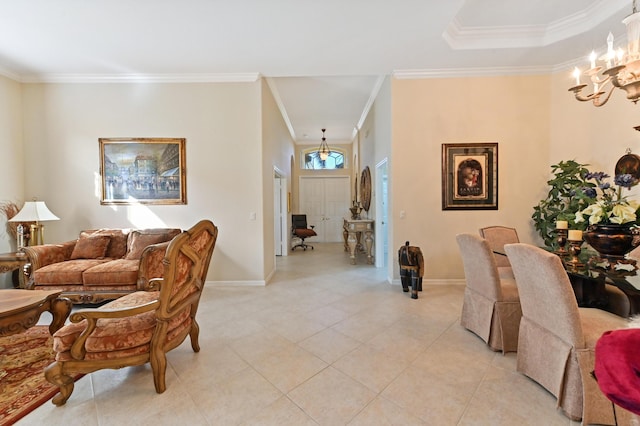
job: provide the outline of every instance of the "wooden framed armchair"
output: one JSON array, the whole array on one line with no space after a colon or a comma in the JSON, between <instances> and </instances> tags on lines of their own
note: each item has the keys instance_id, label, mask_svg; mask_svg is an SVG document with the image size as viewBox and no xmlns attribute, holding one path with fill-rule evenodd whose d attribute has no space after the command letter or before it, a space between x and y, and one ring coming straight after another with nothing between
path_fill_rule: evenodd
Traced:
<instances>
[{"instance_id":1,"label":"wooden framed armchair","mask_svg":"<svg viewBox=\"0 0 640 426\"><path fill-rule=\"evenodd\" d=\"M181 233L170 242L163 260L164 271L163 278L152 279L149 284L151 291L138 291L119 298L99 308L79 310L70 316L71 323L63 327L55 333L53 345L57 360L45 369L45 376L48 381L60 388L60 393L53 398L53 404L63 405L71 395L74 387L73 374L88 373L107 368L114 369L151 363L156 391L160 393L165 392L166 353L179 345L190 335L192 349L196 352L200 350L198 341L199 327L195 318L200 298L217 238L218 229L210 220L202 220L190 229Z\"/></svg>"}]
</instances>

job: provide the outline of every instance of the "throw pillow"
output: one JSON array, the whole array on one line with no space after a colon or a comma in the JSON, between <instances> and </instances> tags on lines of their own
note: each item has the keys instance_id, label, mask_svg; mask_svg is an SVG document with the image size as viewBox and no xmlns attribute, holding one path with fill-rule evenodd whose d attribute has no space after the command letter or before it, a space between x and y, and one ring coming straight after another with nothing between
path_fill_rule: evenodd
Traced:
<instances>
[{"instance_id":1,"label":"throw pillow","mask_svg":"<svg viewBox=\"0 0 640 426\"><path fill-rule=\"evenodd\" d=\"M96 259L105 257L106 252L111 238L107 235L95 235L97 236L83 237L78 239L70 257L70 259Z\"/></svg>"},{"instance_id":2,"label":"throw pillow","mask_svg":"<svg viewBox=\"0 0 640 426\"><path fill-rule=\"evenodd\" d=\"M148 234L142 233L138 231L133 231L131 237L131 244L128 252L124 259L140 259L143 251L148 246L153 244L160 243L170 240L170 236L166 232L162 233L155 234Z\"/></svg>"},{"instance_id":3,"label":"throw pillow","mask_svg":"<svg viewBox=\"0 0 640 426\"><path fill-rule=\"evenodd\" d=\"M129 232L129 229L113 229L103 228L105 229L91 230L86 230L81 232L80 237L83 237L99 235L105 235L110 236L111 240L106 252L105 257L117 259L123 258L125 256L127 249L127 240Z\"/></svg>"}]
</instances>

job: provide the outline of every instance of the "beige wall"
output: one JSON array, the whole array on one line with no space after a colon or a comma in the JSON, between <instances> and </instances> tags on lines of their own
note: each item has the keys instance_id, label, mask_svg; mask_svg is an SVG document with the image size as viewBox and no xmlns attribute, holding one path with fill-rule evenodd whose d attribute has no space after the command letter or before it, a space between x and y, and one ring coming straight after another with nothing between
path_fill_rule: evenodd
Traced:
<instances>
[{"instance_id":1,"label":"beige wall","mask_svg":"<svg viewBox=\"0 0 640 426\"><path fill-rule=\"evenodd\" d=\"M264 245L264 275L267 279L275 273L275 247L274 222L279 219L274 216L274 178L276 170L287 182L288 192L290 192L292 175L291 168L291 159L294 154L294 143L271 92L267 84L263 81L262 86L262 129L263 171L262 175L264 231L263 239ZM290 217L287 223L290 224Z\"/></svg>"},{"instance_id":2,"label":"beige wall","mask_svg":"<svg viewBox=\"0 0 640 426\"><path fill-rule=\"evenodd\" d=\"M550 76L507 77L448 79L392 80L392 137L391 152L392 162L390 167L392 200L390 212L392 216L393 230L390 250L395 251L407 240L422 248L426 265L425 278L439 280L463 278L462 265L455 239L456 234L465 232L476 233L480 227L497 224L516 227L523 241L532 242L534 238L531 220L532 206L538 202L541 188L545 186L550 144L549 112L550 98ZM498 142L499 210L479 211L442 211L441 206L441 143ZM393 277L399 277L396 269Z\"/></svg>"},{"instance_id":3,"label":"beige wall","mask_svg":"<svg viewBox=\"0 0 640 426\"><path fill-rule=\"evenodd\" d=\"M220 282L264 283L262 161L260 109L262 83L197 84L24 84L24 145L28 158L28 171L25 181L24 198L40 197L61 220L46 224L46 241L56 242L74 238L81 229L96 227L144 227L167 226L187 228L202 218L210 218L219 228L219 238L208 279ZM103 206L99 203L99 164L98 141L99 137L186 137L187 205ZM257 213L257 220L249 220L252 212Z\"/></svg>"},{"instance_id":4,"label":"beige wall","mask_svg":"<svg viewBox=\"0 0 640 426\"><path fill-rule=\"evenodd\" d=\"M24 157L22 143L21 85L14 81L0 76L0 151L2 155L2 167L0 167L0 201L18 203L22 200L24 188ZM9 233L6 224L4 215L0 215L0 252L7 252L16 250L16 244L13 237ZM0 274L0 288L11 287L11 274Z\"/></svg>"},{"instance_id":5,"label":"beige wall","mask_svg":"<svg viewBox=\"0 0 640 426\"><path fill-rule=\"evenodd\" d=\"M633 128L640 125L640 107L626 99L624 91L616 89L608 103L601 107L594 107L591 102L577 102L572 93L566 91L573 81L569 72L554 74L551 79L553 96L550 107L552 148L550 154L552 163L565 159L570 159L589 164L592 171L601 170L613 175L616 161L630 148L635 154L640 154L640 133Z\"/></svg>"},{"instance_id":6,"label":"beige wall","mask_svg":"<svg viewBox=\"0 0 640 426\"><path fill-rule=\"evenodd\" d=\"M387 235L387 260L385 265L384 258L384 237L380 231L381 212L377 212L378 196L378 175L376 167L379 163L386 160L388 169L391 162L392 115L391 110L391 80L388 76L382 83L373 106L364 123L361 133L364 137L362 154L364 163L370 166L372 179L372 195L370 217L377 218L375 233L375 240L376 258L376 264L387 268L387 278L391 283L393 279L394 265L398 262L393 252L397 253L397 248L392 247L388 242L392 241L393 230L393 222L389 206L387 204L388 215L386 222L389 235ZM389 191L387 203L391 200L393 193ZM388 176L390 183L393 177Z\"/></svg>"},{"instance_id":7,"label":"beige wall","mask_svg":"<svg viewBox=\"0 0 640 426\"><path fill-rule=\"evenodd\" d=\"M613 176L616 162L628 149L640 156L640 133L633 128L640 125L640 106L626 99L626 93L616 88L607 104L601 107L595 107L591 102L577 102L572 93L567 91L574 81L569 72L556 74L552 76L552 100L550 108L551 124L551 141L550 164L555 164L562 160L573 159L588 166L591 171L602 171ZM629 194L637 198L640 194L640 187L635 187Z\"/></svg>"}]
</instances>

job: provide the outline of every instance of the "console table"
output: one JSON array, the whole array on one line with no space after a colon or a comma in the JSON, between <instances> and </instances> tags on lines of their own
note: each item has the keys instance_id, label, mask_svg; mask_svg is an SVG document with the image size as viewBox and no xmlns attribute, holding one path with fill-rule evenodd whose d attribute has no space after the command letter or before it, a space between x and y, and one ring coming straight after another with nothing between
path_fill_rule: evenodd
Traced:
<instances>
[{"instance_id":1,"label":"console table","mask_svg":"<svg viewBox=\"0 0 640 426\"><path fill-rule=\"evenodd\" d=\"M343 233L345 245L345 250L349 250L350 254L351 264L356 264L356 249L363 246L361 244L362 236L364 236L365 251L367 256L367 264L373 264L373 258L372 253L373 241L374 219L356 219L344 218Z\"/></svg>"},{"instance_id":2,"label":"console table","mask_svg":"<svg viewBox=\"0 0 640 426\"><path fill-rule=\"evenodd\" d=\"M13 276L13 280L14 287L24 288L24 274L22 268L28 261L26 254L21 252L13 252L9 253L0 253L0 273L13 272L18 271L17 276L18 278L16 283L15 276Z\"/></svg>"}]
</instances>

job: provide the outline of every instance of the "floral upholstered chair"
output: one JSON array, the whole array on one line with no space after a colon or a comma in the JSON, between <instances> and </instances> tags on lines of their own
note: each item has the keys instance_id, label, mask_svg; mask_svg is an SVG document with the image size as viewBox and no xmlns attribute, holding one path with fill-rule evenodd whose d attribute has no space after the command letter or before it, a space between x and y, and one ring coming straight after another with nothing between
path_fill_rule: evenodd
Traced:
<instances>
[{"instance_id":1,"label":"floral upholstered chair","mask_svg":"<svg viewBox=\"0 0 640 426\"><path fill-rule=\"evenodd\" d=\"M74 387L73 374L88 373L107 368L113 369L151 363L156 391L160 393L165 392L166 353L178 346L190 335L192 349L196 352L200 350L198 342L199 328L195 318L201 294L216 241L218 229L210 220L203 220L187 231L182 232L170 242L163 261L164 267L163 277L150 280L151 291L138 291L119 298L99 308L80 310L70 315L71 323L63 327L55 333L53 345L57 360L46 368L45 376L48 381L60 388L60 393L53 398L53 404L63 405L70 396Z\"/></svg>"}]
</instances>

